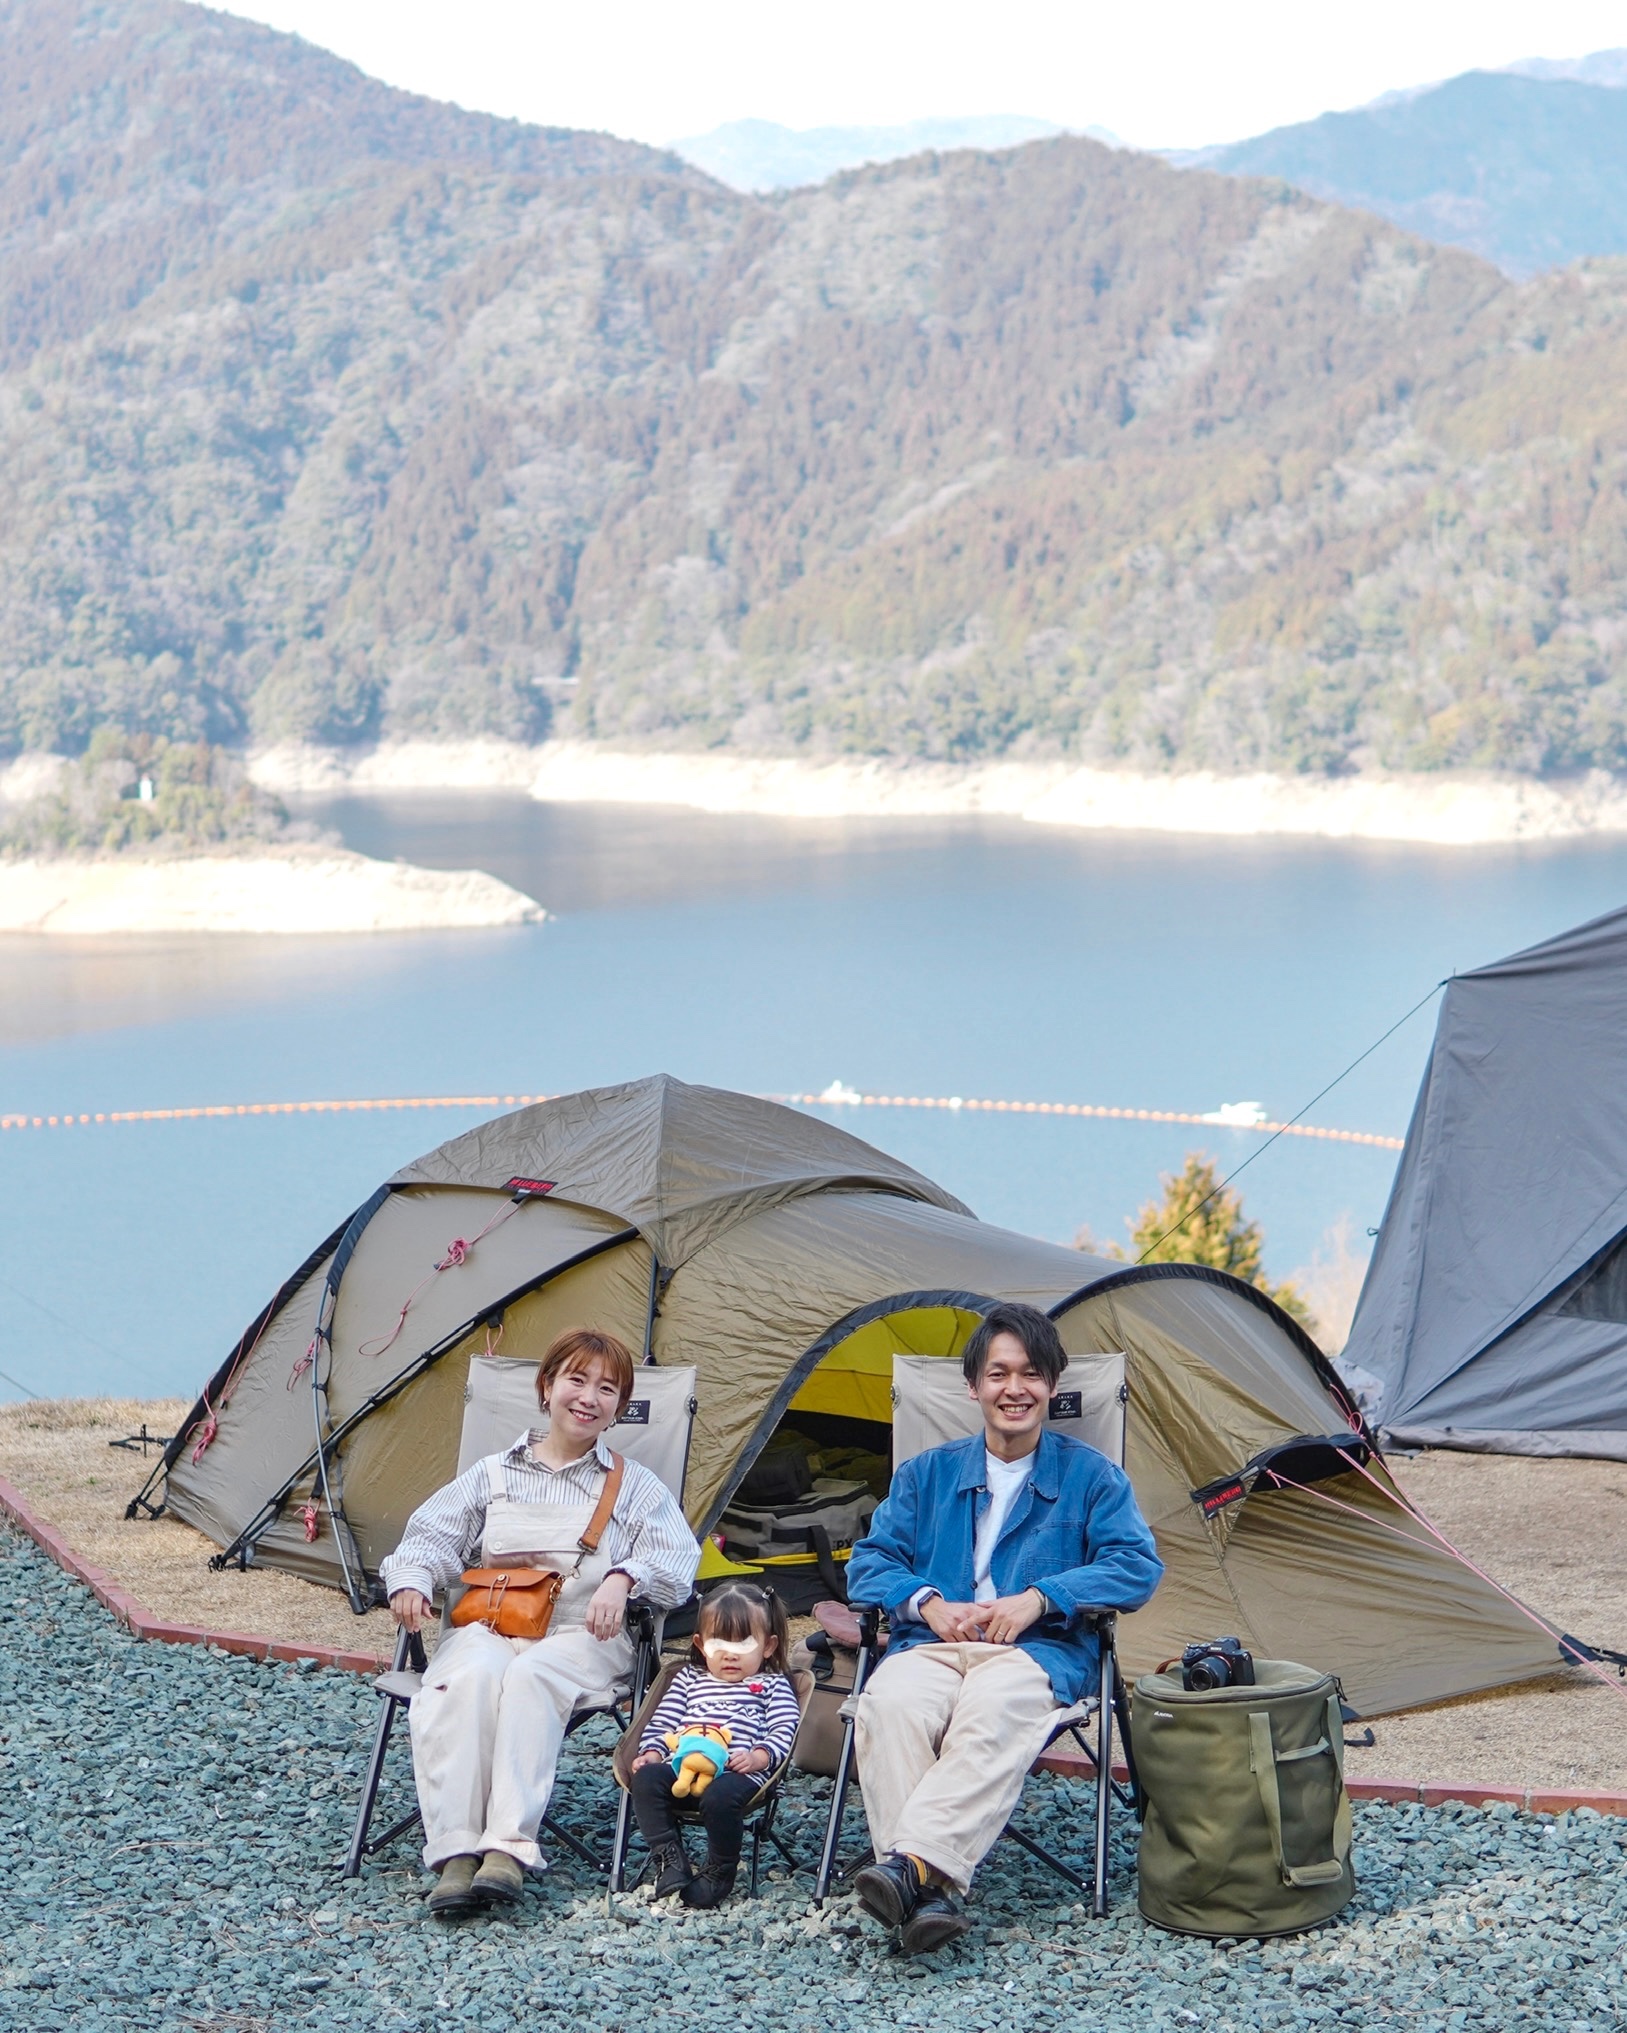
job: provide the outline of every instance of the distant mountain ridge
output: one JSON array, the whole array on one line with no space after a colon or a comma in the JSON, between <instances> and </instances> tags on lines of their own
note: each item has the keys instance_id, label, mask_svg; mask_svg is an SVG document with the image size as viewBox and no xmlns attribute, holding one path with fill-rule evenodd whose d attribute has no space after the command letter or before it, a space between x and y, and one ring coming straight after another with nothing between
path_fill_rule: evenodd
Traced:
<instances>
[{"instance_id":1,"label":"distant mountain ridge","mask_svg":"<svg viewBox=\"0 0 1627 2033\"><path fill-rule=\"evenodd\" d=\"M928 118L893 126L836 126L797 131L767 120L746 119L726 123L705 134L673 141L673 152L738 191L762 192L814 185L843 170L901 159L925 152L967 148L1004 149L1064 132L1058 124L1026 116L997 116ZM1083 131L1114 146L1117 138L1095 127Z\"/></svg>"},{"instance_id":2,"label":"distant mountain ridge","mask_svg":"<svg viewBox=\"0 0 1627 2033\"><path fill-rule=\"evenodd\" d=\"M1474 252L1521 278L1582 258L1627 253L1627 90L1627 50L1562 64L1533 60L1510 72L1471 72L1424 90L1390 95L1369 106L1280 129L1239 143L1179 154L1181 164L1237 175L1278 177L1315 196L1372 211L1412 232Z\"/></svg>"},{"instance_id":3,"label":"distant mountain ridge","mask_svg":"<svg viewBox=\"0 0 1627 2033\"><path fill-rule=\"evenodd\" d=\"M1517 288L1482 261L1265 181L1208 174L1066 136L1007 151L941 151L762 200L727 189L668 153L471 117L390 91L303 44L168 0L0 0L0 309L0 752L81 746L97 723L232 741L574 736L647 747L967 759L1064 756L1143 769L1627 769L1627 264L1597 263Z\"/></svg>"},{"instance_id":4,"label":"distant mountain ridge","mask_svg":"<svg viewBox=\"0 0 1627 2033\"><path fill-rule=\"evenodd\" d=\"M1613 88L1627 88L1627 48L1615 48L1572 59L1533 58L1520 61L1505 67L1509 72L1547 80L1570 80Z\"/></svg>"}]
</instances>

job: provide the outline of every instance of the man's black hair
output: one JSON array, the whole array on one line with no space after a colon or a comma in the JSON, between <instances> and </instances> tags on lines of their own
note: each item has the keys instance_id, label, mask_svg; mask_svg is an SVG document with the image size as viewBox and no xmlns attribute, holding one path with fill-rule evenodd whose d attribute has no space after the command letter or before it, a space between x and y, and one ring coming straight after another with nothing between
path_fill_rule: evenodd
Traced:
<instances>
[{"instance_id":1,"label":"man's black hair","mask_svg":"<svg viewBox=\"0 0 1627 2033\"><path fill-rule=\"evenodd\" d=\"M1021 1302L997 1304L988 1312L970 1338L963 1352L963 1373L968 1383L975 1386L981 1376L993 1338L1004 1333L1015 1336L1022 1344L1033 1367L1054 1391L1069 1360L1054 1322L1042 1311Z\"/></svg>"}]
</instances>

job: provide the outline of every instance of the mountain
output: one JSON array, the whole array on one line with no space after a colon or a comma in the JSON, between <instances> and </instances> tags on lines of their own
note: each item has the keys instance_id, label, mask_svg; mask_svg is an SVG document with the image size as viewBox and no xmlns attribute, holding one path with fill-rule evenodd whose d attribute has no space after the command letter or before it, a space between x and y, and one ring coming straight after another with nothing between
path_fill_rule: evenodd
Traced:
<instances>
[{"instance_id":1,"label":"mountain","mask_svg":"<svg viewBox=\"0 0 1627 2033\"><path fill-rule=\"evenodd\" d=\"M842 170L891 161L922 153L962 149L999 150L1061 133L1057 124L1015 115L926 119L900 125L828 127L799 131L765 120L738 120L671 144L675 153L713 177L739 191L764 192L820 183ZM1086 130L1095 138L1112 143L1117 139L1101 129Z\"/></svg>"},{"instance_id":2,"label":"mountain","mask_svg":"<svg viewBox=\"0 0 1627 2033\"><path fill-rule=\"evenodd\" d=\"M765 199L731 191L668 154L482 120L389 92L303 44L167 0L0 1L10 60L0 63L0 329L0 749L81 747L102 721L173 739L537 736L547 725L616 742L948 757L1059 753L1153 767L1627 767L1627 265L1599 263L1516 287L1483 262L1269 182L1195 172L1067 136L1000 153L932 153Z\"/></svg>"},{"instance_id":3,"label":"mountain","mask_svg":"<svg viewBox=\"0 0 1627 2033\"><path fill-rule=\"evenodd\" d=\"M1527 59L1505 67L1508 71L1541 79L1566 79L1615 88L1627 87L1627 49L1616 48L1573 59Z\"/></svg>"},{"instance_id":4,"label":"mountain","mask_svg":"<svg viewBox=\"0 0 1627 2033\"><path fill-rule=\"evenodd\" d=\"M320 49L232 17L162 0L0 0L0 276L3 280L0 364L19 362L43 345L75 338L215 259L237 260L293 223L291 213L312 193L388 209L389 192L429 165L551 178L629 173L685 174L676 158L610 137L527 127L393 91Z\"/></svg>"},{"instance_id":5,"label":"mountain","mask_svg":"<svg viewBox=\"0 0 1627 2033\"><path fill-rule=\"evenodd\" d=\"M1186 164L1235 175L1278 177L1315 196L1370 211L1431 240L1470 249L1516 277L1527 277L1584 257L1627 253L1627 94L1616 86L1627 79L1627 52L1609 52L1571 67L1577 75L1472 72L1425 90L1177 158ZM1581 81L1589 67L1598 82Z\"/></svg>"}]
</instances>

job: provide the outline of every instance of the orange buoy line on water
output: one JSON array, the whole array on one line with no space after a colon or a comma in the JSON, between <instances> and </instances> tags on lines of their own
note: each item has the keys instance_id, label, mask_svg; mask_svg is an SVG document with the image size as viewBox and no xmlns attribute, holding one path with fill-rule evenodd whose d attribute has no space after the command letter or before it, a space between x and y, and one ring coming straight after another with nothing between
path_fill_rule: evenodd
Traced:
<instances>
[{"instance_id":1,"label":"orange buoy line on water","mask_svg":"<svg viewBox=\"0 0 1627 2033\"><path fill-rule=\"evenodd\" d=\"M1402 1138L1298 1123L1281 1123L1235 1108L1206 1113L1131 1108L1070 1102L868 1094L835 1083L822 1093L781 1094L761 1097L795 1106L896 1108L1039 1115L1240 1129L1267 1135L1286 1135L1400 1151ZM552 1099L544 1094L492 1094L261 1102L188 1107L54 1114L0 1113L0 1130L11 1130L252 1117L428 1109L518 1107Z\"/></svg>"},{"instance_id":2,"label":"orange buoy line on water","mask_svg":"<svg viewBox=\"0 0 1627 2033\"><path fill-rule=\"evenodd\" d=\"M1221 1111L1201 1113L1058 1102L948 1097L890 1096L828 1091L822 1094L791 1094L769 1097L794 1105L848 1105L1052 1115L1138 1122L1189 1124L1213 1128L1243 1129L1264 1134L1284 1134L1400 1151L1405 1140L1373 1133L1275 1121L1261 1114L1253 1117Z\"/></svg>"}]
</instances>

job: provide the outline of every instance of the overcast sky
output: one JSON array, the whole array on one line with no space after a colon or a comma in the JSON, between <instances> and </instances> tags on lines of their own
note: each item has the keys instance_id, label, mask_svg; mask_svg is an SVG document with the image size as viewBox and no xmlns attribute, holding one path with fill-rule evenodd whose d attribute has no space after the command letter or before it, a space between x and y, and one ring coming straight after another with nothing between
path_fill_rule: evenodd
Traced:
<instances>
[{"instance_id":1,"label":"overcast sky","mask_svg":"<svg viewBox=\"0 0 1627 2033\"><path fill-rule=\"evenodd\" d=\"M934 115L1026 113L1076 127L1097 123L1138 146L1194 146L1242 137L1399 88L1535 55L1564 58L1627 43L1627 9L1590 0L1372 0L1332 6L1305 0L891 0L446 0L259 0L231 10L301 34L394 84L482 110L660 143L747 116L798 126L897 122Z\"/></svg>"}]
</instances>

